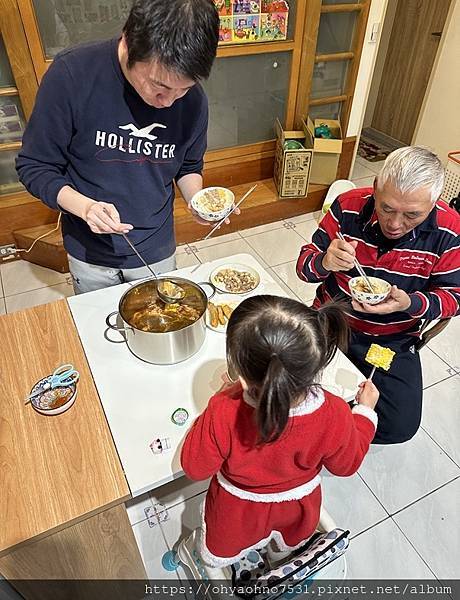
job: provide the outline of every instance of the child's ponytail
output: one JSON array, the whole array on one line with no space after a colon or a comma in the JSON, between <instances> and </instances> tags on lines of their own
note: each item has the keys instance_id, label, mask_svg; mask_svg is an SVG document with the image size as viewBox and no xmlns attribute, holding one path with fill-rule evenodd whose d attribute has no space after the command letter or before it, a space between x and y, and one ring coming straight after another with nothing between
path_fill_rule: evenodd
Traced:
<instances>
[{"instance_id":1,"label":"child's ponytail","mask_svg":"<svg viewBox=\"0 0 460 600\"><path fill-rule=\"evenodd\" d=\"M257 391L258 405L256 414L259 436L259 443L266 443L275 441L281 434L287 425L292 399L290 394L289 375L284 366L278 354L274 352L271 355L265 377L261 389Z\"/></svg>"},{"instance_id":2,"label":"child's ponytail","mask_svg":"<svg viewBox=\"0 0 460 600\"><path fill-rule=\"evenodd\" d=\"M345 353L347 349L349 340L349 328L346 316L344 310L344 305L338 302L332 302L321 306L318 310L319 323L325 340L325 358L324 367L334 358L337 347Z\"/></svg>"}]
</instances>

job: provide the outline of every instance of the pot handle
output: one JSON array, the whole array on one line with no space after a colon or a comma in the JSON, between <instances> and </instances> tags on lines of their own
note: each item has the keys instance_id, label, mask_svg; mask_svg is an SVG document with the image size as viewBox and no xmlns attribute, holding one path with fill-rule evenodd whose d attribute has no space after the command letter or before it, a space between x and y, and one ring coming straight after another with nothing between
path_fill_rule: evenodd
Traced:
<instances>
[{"instance_id":1,"label":"pot handle","mask_svg":"<svg viewBox=\"0 0 460 600\"><path fill-rule=\"evenodd\" d=\"M125 331L125 327L119 327L115 324L110 323L110 319L114 316L119 314L118 311L114 311L107 316L105 321L108 328L120 332Z\"/></svg>"},{"instance_id":2,"label":"pot handle","mask_svg":"<svg viewBox=\"0 0 460 600\"><path fill-rule=\"evenodd\" d=\"M216 289L215 285L210 282L206 281L207 282L199 282L198 284L203 290L206 295L208 300L210 300L216 293ZM206 286L210 288L210 293L208 294L205 288L206 288Z\"/></svg>"}]
</instances>

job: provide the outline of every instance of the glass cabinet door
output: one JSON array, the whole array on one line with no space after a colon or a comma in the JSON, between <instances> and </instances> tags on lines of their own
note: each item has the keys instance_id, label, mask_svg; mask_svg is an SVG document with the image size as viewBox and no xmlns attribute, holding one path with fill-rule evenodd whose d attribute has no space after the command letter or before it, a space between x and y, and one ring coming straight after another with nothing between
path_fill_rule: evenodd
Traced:
<instances>
[{"instance_id":1,"label":"glass cabinet door","mask_svg":"<svg viewBox=\"0 0 460 600\"><path fill-rule=\"evenodd\" d=\"M22 190L23 186L19 183L15 168L15 161L25 126L25 120L19 95L3 40L0 31L0 196Z\"/></svg>"}]
</instances>

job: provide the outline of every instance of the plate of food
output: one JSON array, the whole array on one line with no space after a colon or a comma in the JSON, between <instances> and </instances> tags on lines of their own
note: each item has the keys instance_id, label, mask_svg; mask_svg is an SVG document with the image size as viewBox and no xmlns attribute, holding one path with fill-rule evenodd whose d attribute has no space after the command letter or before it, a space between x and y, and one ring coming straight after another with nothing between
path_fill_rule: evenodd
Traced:
<instances>
[{"instance_id":1,"label":"plate of food","mask_svg":"<svg viewBox=\"0 0 460 600\"><path fill-rule=\"evenodd\" d=\"M222 333L226 332L228 322L234 310L242 300L235 299L235 296L223 294L218 294L209 301L206 316L206 323L209 328L215 331Z\"/></svg>"},{"instance_id":2,"label":"plate of food","mask_svg":"<svg viewBox=\"0 0 460 600\"><path fill-rule=\"evenodd\" d=\"M210 278L211 283L221 292L234 294L246 294L253 291L260 283L260 276L256 270L246 265L232 263L223 265L217 268L211 273Z\"/></svg>"}]
</instances>

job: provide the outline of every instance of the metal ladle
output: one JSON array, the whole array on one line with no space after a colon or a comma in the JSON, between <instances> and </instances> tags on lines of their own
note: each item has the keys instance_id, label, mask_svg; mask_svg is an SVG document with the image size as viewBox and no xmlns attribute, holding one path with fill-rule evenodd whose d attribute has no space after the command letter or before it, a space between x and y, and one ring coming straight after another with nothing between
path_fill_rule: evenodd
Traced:
<instances>
[{"instance_id":1,"label":"metal ladle","mask_svg":"<svg viewBox=\"0 0 460 600\"><path fill-rule=\"evenodd\" d=\"M159 281L156 274L143 258L124 232L121 234L134 252L145 266L151 273L157 282L157 294L162 301L168 304L176 303L185 297L185 290L180 286L167 279Z\"/></svg>"}]
</instances>

